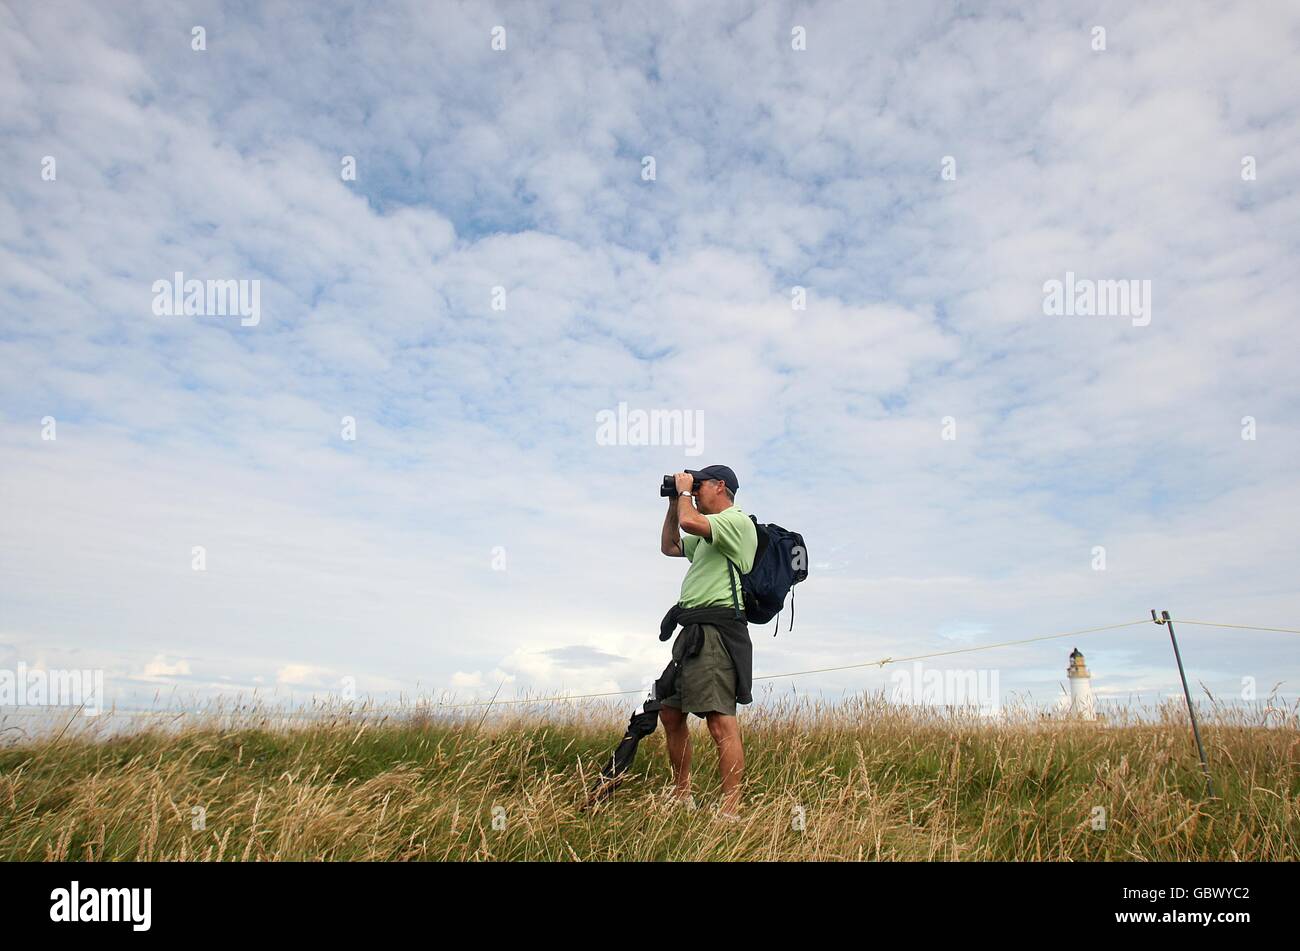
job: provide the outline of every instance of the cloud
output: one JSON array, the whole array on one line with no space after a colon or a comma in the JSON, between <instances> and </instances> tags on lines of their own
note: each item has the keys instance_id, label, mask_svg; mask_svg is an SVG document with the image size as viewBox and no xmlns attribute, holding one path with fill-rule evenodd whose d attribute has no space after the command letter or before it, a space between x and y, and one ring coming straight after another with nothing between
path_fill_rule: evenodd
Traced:
<instances>
[{"instance_id":1,"label":"cloud","mask_svg":"<svg viewBox=\"0 0 1300 951\"><path fill-rule=\"evenodd\" d=\"M450 677L450 686L455 689L465 689L476 691L485 687L504 686L515 682L516 678L497 669L485 675L479 670L469 672L457 671Z\"/></svg>"},{"instance_id":2,"label":"cloud","mask_svg":"<svg viewBox=\"0 0 1300 951\"><path fill-rule=\"evenodd\" d=\"M598 666L619 662L625 660L617 655L593 648L575 645L559 648L553 648L543 652L561 666L580 668Z\"/></svg>"},{"instance_id":3,"label":"cloud","mask_svg":"<svg viewBox=\"0 0 1300 951\"><path fill-rule=\"evenodd\" d=\"M151 659L143 668L141 676L145 678L164 678L190 675L191 671L189 663L184 658L169 664L164 655L160 654Z\"/></svg>"},{"instance_id":4,"label":"cloud","mask_svg":"<svg viewBox=\"0 0 1300 951\"><path fill-rule=\"evenodd\" d=\"M333 677L332 672L327 669L305 664L290 664L279 669L276 673L276 684L286 686L298 686L321 687L335 686L337 678Z\"/></svg>"}]
</instances>

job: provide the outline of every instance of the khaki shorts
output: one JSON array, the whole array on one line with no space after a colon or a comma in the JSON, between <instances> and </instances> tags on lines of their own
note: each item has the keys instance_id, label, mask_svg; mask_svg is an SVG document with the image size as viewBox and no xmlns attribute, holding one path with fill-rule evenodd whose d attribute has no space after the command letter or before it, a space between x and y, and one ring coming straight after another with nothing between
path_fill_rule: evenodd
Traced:
<instances>
[{"instance_id":1,"label":"khaki shorts","mask_svg":"<svg viewBox=\"0 0 1300 951\"><path fill-rule=\"evenodd\" d=\"M683 638L680 632L674 642L672 656L681 663L674 691L670 696L661 699L660 703L703 717L705 713L714 711L732 716L736 716L735 675L734 665L722 641L722 636L715 626L703 624L703 639L699 654L692 658L682 659Z\"/></svg>"}]
</instances>

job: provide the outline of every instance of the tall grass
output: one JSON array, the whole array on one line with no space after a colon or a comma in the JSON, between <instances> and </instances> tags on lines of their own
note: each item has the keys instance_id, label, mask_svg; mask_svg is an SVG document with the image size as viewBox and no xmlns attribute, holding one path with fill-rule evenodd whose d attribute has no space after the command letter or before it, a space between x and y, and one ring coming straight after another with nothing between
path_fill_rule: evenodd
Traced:
<instances>
[{"instance_id":1,"label":"tall grass","mask_svg":"<svg viewBox=\"0 0 1300 951\"><path fill-rule=\"evenodd\" d=\"M670 779L661 731L644 741L635 765L612 799L584 811L583 804L601 764L621 735L627 711L617 703L549 704L478 715L328 713L290 722L255 710L187 724L145 727L101 737L75 733L22 742L0 751L0 858L8 860L1102 860L1294 860L1300 852L1300 718L1294 708L1251 714L1209 710L1201 727L1218 795L1208 800L1185 712L1170 704L1151 719L1115 717L1105 725L1026 717L1000 722L930 708L897 706L870 695L839 703L783 702L741 714L747 763L743 822L733 825L717 821L717 759L702 720L692 723L697 811L672 806L663 795Z\"/></svg>"}]
</instances>

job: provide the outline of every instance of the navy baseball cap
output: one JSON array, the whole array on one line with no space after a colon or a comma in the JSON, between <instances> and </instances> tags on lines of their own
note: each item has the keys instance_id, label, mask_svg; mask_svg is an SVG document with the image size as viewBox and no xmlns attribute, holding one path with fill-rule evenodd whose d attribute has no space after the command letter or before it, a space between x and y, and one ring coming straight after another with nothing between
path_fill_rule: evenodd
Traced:
<instances>
[{"instance_id":1,"label":"navy baseball cap","mask_svg":"<svg viewBox=\"0 0 1300 951\"><path fill-rule=\"evenodd\" d=\"M732 469L723 465L713 465L701 470L683 470L699 481L712 480L722 480L733 494L737 492L739 487L737 477Z\"/></svg>"}]
</instances>

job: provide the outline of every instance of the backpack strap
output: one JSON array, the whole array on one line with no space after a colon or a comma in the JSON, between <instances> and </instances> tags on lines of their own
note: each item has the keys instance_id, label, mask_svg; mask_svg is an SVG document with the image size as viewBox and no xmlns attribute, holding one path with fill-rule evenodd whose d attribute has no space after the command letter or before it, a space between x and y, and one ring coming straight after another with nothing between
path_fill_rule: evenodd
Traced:
<instances>
[{"instance_id":1,"label":"backpack strap","mask_svg":"<svg viewBox=\"0 0 1300 951\"><path fill-rule=\"evenodd\" d=\"M737 591L735 573L735 567L730 558L727 558L728 571L731 588L733 606L737 620L743 620L744 616L740 609Z\"/></svg>"},{"instance_id":2,"label":"backpack strap","mask_svg":"<svg viewBox=\"0 0 1300 951\"><path fill-rule=\"evenodd\" d=\"M795 586L792 584L790 592L791 616L788 631L792 631L794 621L795 605ZM781 610L777 612L774 629L773 637L776 637L779 630L779 622Z\"/></svg>"}]
</instances>

